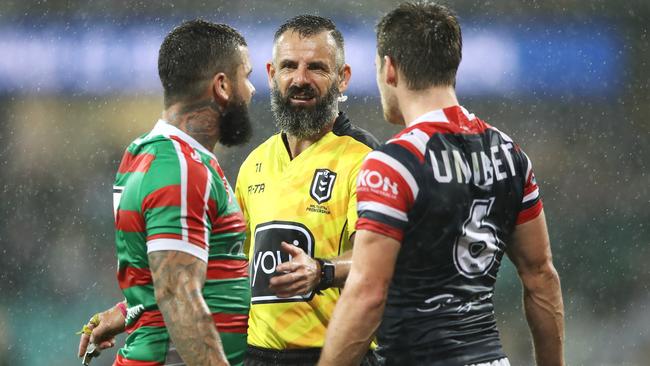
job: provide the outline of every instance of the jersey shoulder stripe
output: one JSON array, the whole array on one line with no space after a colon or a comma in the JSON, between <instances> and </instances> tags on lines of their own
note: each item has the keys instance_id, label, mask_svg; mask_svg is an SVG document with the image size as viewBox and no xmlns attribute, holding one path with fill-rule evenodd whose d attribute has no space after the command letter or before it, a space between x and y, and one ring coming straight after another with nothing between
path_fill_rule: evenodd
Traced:
<instances>
[{"instance_id":1,"label":"jersey shoulder stripe","mask_svg":"<svg viewBox=\"0 0 650 366\"><path fill-rule=\"evenodd\" d=\"M403 237L403 231L408 224L408 213L411 209L420 191L419 174L422 163L417 153L399 143L389 142L378 149L368 154L361 168L357 182L357 205L359 220L356 226L357 230L363 229L379 233L401 241Z\"/></svg>"},{"instance_id":2,"label":"jersey shoulder stripe","mask_svg":"<svg viewBox=\"0 0 650 366\"><path fill-rule=\"evenodd\" d=\"M121 162L118 168L118 173L123 174L127 173L142 172L146 172L149 170L151 163L154 159L155 155L147 153L134 154L127 150L124 154Z\"/></svg>"},{"instance_id":3,"label":"jersey shoulder stripe","mask_svg":"<svg viewBox=\"0 0 650 366\"><path fill-rule=\"evenodd\" d=\"M516 220L517 225L525 223L539 216L543 208L539 187L537 183L531 161L526 153L517 146L517 154L521 157L520 162L525 165L520 170L525 171L524 178L523 195L521 203L521 208Z\"/></svg>"},{"instance_id":4,"label":"jersey shoulder stripe","mask_svg":"<svg viewBox=\"0 0 650 366\"><path fill-rule=\"evenodd\" d=\"M426 150L426 146L431 136L418 128L414 128L408 132L399 134L395 137L387 141L388 145L389 144L393 143L401 146L405 148L415 155L421 163L424 161L424 155Z\"/></svg>"},{"instance_id":5,"label":"jersey shoulder stripe","mask_svg":"<svg viewBox=\"0 0 650 366\"><path fill-rule=\"evenodd\" d=\"M148 194L143 198L141 208L141 212L145 212L147 208L148 209L171 206L180 206L181 188L181 184L174 184L159 188Z\"/></svg>"},{"instance_id":6,"label":"jersey shoulder stripe","mask_svg":"<svg viewBox=\"0 0 650 366\"><path fill-rule=\"evenodd\" d=\"M399 221L408 222L407 213L401 210L395 208L383 203L374 201L362 201L358 203L358 210L362 212L365 211L370 211L381 214L381 215L388 216Z\"/></svg>"},{"instance_id":7,"label":"jersey shoulder stripe","mask_svg":"<svg viewBox=\"0 0 650 366\"><path fill-rule=\"evenodd\" d=\"M368 154L363 170L367 171L373 164L375 169L382 169L381 164L396 172L393 176L398 175L406 182L410 190L412 198L416 198L419 192L419 187L413 175L405 165L398 160L387 154L381 151L374 151Z\"/></svg>"},{"instance_id":8,"label":"jersey shoulder stripe","mask_svg":"<svg viewBox=\"0 0 650 366\"><path fill-rule=\"evenodd\" d=\"M125 232L131 232L140 233L145 231L145 224L144 219L141 213L137 211L133 210L128 210L118 209L116 214L116 218L115 225L116 229Z\"/></svg>"}]
</instances>

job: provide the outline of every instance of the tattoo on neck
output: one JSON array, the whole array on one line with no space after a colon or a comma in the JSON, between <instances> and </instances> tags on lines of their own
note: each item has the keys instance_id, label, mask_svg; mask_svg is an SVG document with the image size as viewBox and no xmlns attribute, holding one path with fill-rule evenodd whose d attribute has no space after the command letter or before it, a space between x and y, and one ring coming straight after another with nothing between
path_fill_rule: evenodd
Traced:
<instances>
[{"instance_id":1,"label":"tattoo on neck","mask_svg":"<svg viewBox=\"0 0 650 366\"><path fill-rule=\"evenodd\" d=\"M212 150L218 139L218 126L217 121L220 114L219 107L213 100L204 100L196 103L186 105L181 107L176 113L172 113L169 118L169 123L177 127L187 133L209 150Z\"/></svg>"}]
</instances>

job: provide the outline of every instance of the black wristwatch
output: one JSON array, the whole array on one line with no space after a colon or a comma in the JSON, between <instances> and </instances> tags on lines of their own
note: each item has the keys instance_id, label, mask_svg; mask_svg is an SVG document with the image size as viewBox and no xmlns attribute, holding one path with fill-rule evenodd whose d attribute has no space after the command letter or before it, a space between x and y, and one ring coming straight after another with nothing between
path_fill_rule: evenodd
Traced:
<instances>
[{"instance_id":1,"label":"black wristwatch","mask_svg":"<svg viewBox=\"0 0 650 366\"><path fill-rule=\"evenodd\" d=\"M331 261L324 259L318 258L314 258L319 262L320 266L320 281L316 288L316 292L320 294L322 290L328 289L328 288L332 287L334 281L335 273L335 265Z\"/></svg>"}]
</instances>

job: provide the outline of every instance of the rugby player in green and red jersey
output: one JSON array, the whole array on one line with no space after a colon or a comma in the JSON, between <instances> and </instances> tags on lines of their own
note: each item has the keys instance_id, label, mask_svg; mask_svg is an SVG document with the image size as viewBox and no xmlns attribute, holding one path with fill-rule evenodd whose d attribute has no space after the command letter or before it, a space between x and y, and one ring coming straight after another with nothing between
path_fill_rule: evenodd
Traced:
<instances>
[{"instance_id":1,"label":"rugby player in green and red jersey","mask_svg":"<svg viewBox=\"0 0 650 366\"><path fill-rule=\"evenodd\" d=\"M236 199L212 151L217 141L227 146L243 143L250 137L251 129L247 108L255 89L248 79L251 69L246 42L236 30L226 25L197 20L184 23L167 34L160 49L158 63L159 74L164 90L165 111L152 131L136 139L126 150L115 180L114 197L118 280L126 301L92 318L80 340L79 355L84 355L90 341L100 348L112 347L115 334L125 331L129 334L124 347L119 350L114 365L216 365L241 364L246 347L246 335L250 298L247 261L242 249L245 238L245 223Z\"/></svg>"}]
</instances>

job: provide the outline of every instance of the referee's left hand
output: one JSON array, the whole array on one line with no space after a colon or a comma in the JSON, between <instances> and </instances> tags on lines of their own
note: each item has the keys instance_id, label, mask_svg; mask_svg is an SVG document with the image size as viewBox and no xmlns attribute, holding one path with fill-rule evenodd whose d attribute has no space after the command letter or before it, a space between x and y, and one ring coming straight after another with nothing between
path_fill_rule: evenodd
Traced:
<instances>
[{"instance_id":1,"label":"referee's left hand","mask_svg":"<svg viewBox=\"0 0 650 366\"><path fill-rule=\"evenodd\" d=\"M318 262L307 255L303 250L298 247L282 241L281 250L291 256L291 261L279 264L276 268L276 275L270 279L269 289L279 297L283 298L306 294L315 289L320 280L320 272Z\"/></svg>"}]
</instances>

